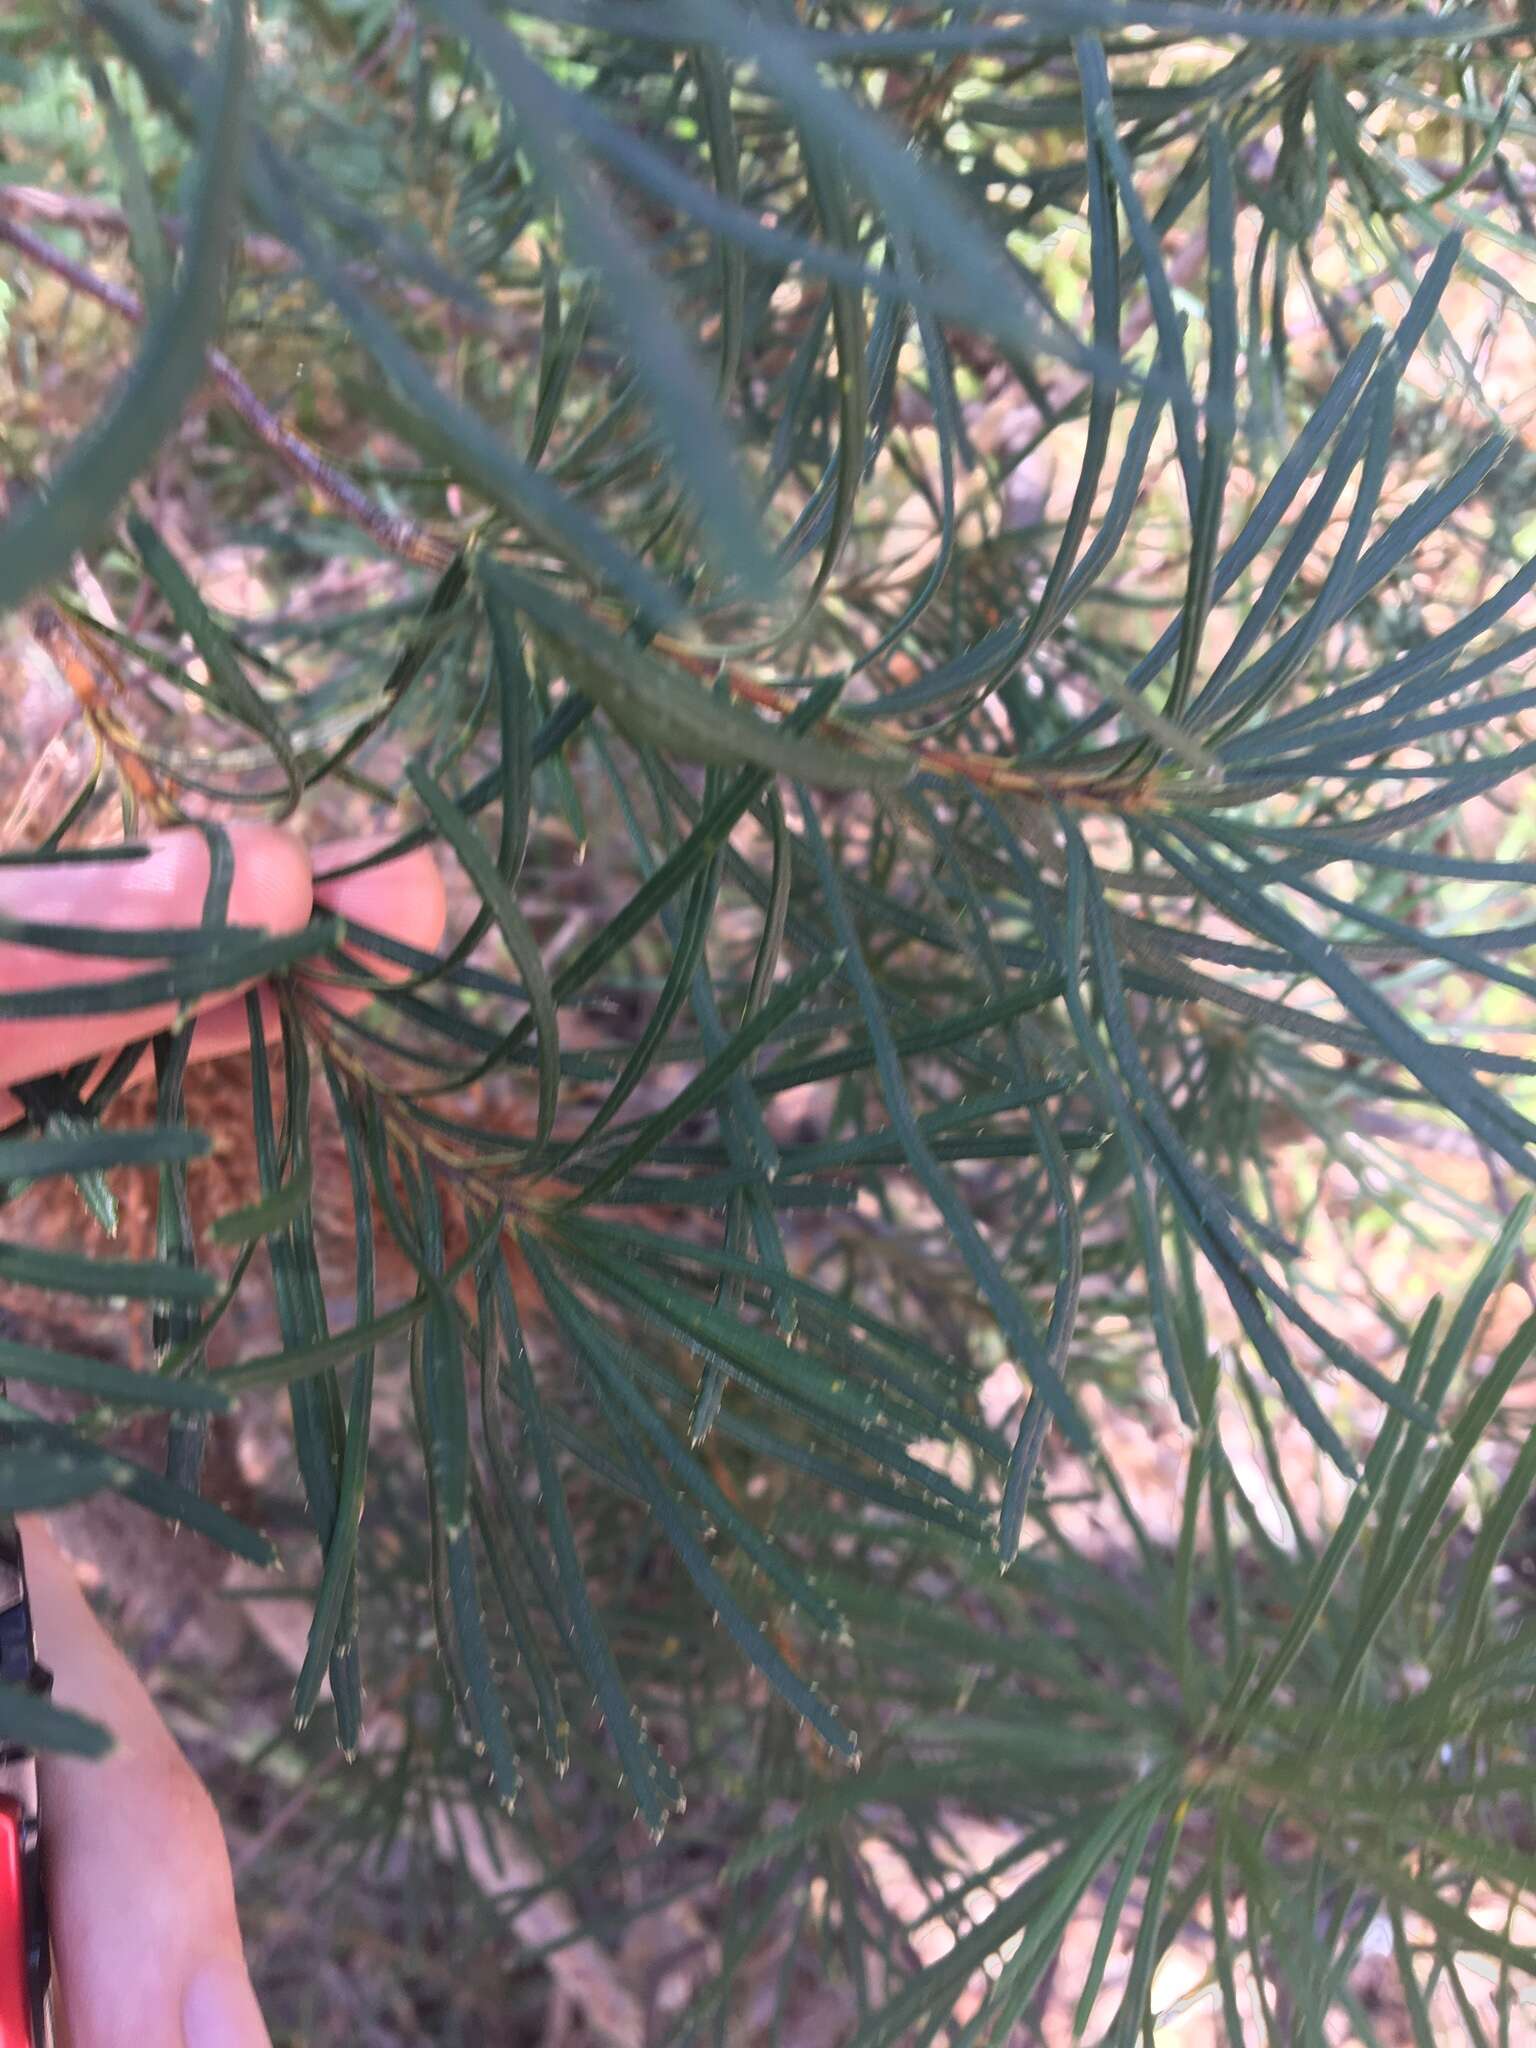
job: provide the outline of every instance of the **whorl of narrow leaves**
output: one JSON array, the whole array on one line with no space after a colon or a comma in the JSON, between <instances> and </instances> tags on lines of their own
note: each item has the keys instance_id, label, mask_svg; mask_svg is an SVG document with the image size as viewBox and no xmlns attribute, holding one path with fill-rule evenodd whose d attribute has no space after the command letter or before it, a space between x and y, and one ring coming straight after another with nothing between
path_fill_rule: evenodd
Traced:
<instances>
[{"instance_id":1,"label":"whorl of narrow leaves","mask_svg":"<svg viewBox=\"0 0 1536 2048\"><path fill-rule=\"evenodd\" d=\"M1473 842L1461 822L1533 768L1528 481L1468 361L1456 293L1532 260L1529 46L1507 11L1334 11L1164 4L936 8L431 0L397 50L382 11L223 0L205 24L154 0L85 0L70 28L101 120L68 161L124 251L26 217L25 162L0 193L0 242L141 329L94 425L46 453L0 525L0 602L46 602L78 660L106 765L7 864L85 846L125 790L157 820L244 813L385 835L355 866L434 844L457 911L438 955L326 918L282 941L218 918L193 936L5 921L0 938L103 962L89 982L0 993L0 1023L194 1000L275 979L281 1031L250 1063L251 1199L207 1217L174 1034L135 1125L103 1124L140 1054L43 1083L0 1137L0 1195L68 1181L100 1219L137 1171L158 1176L156 1257L0 1244L8 1294L142 1304L156 1331L154 1374L7 1334L0 1373L90 1401L72 1426L5 1409L0 1508L121 1494L251 1558L268 1546L193 1488L207 1414L281 1387L319 1562L296 1721L330 1688L342 1746L361 1748L364 1675L431 1665L448 1710L334 1796L366 1840L422 1827L412 1762L495 1807L569 1763L658 1835L689 1783L745 1807L716 1982L687 2020L712 2027L766 1931L816 1913L860 1991L859 2048L933 2035L986 1969L989 1995L955 2038L1002 2043L1042 1993L1074 1913L1100 1916L1075 2024L1140 2041L1167 1944L1201 1927L1231 2039L1285 1957L1294 2038L1323 2039L1375 1927L1387 1929L1415 2038L1488 1967L1507 2011L1534 1963L1511 1911L1529 1884L1513 1829L1536 1661L1508 1568L1535 1471L1529 1442L1489 1456L1532 1351L1530 1323L1475 1371L1480 1318L1520 1254L1536 1160L1536 1062L1496 1004L1533 999L1530 825ZM1442 1338L1434 1314L1368 1343L1324 1306L1272 1169L1281 1142L1308 1133L1391 1206L1408 1196L1400 1136L1486 1159L1508 1219ZM1094 1418L1163 1395L1186 1444L1171 1547L1150 1534ZM939 1962L859 1907L864 1830L902 1856L954 1938ZM991 1915L974 1921L945 1833L959 1810L1008 1830ZM271 614L233 618L199 566L228 537L262 558ZM214 1371L231 1303L266 1288L277 1336ZM80 1749L92 1731L25 1700L0 1701L0 1734ZM168 1477L113 1448L120 1410L170 1416ZM1280 1439L1327 1460L1333 1525L1308 1524ZM1061 1508L1083 1486L1125 1527L1109 1561ZM1258 1501L1230 1446L1250 1429L1275 1499ZM72 65L57 36L23 27L24 55ZM1006 1414L981 1399L1000 1361L1020 1382ZM376 998L346 1017L325 998L341 982ZM170 517L185 472L209 513Z\"/></svg>"}]
</instances>

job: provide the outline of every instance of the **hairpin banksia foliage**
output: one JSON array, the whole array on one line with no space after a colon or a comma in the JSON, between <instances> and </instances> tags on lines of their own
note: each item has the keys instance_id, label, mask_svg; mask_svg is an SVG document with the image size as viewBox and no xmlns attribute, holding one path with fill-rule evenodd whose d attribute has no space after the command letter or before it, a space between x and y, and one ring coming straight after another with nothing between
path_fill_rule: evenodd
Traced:
<instances>
[{"instance_id":1,"label":"hairpin banksia foliage","mask_svg":"<svg viewBox=\"0 0 1536 2048\"><path fill-rule=\"evenodd\" d=\"M444 1783L481 1815L565 1773L658 1836L684 1792L706 1802L719 1966L674 2031L723 2038L779 1969L774 2026L792 2039L801 1954L853 1986L846 2039L1025 2040L1054 1995L1066 2029L1130 2044L1167 2004L1170 1955L1231 2040L1507 2038L1536 1963L1528 1884L1530 1325L1505 1327L1536 1168L1531 950L1532 452L1514 401L1536 293L1536 166L1525 10L1050 4L875 7L734 0L80 2L6 24L4 242L14 386L0 598L79 703L67 784L21 804L7 861L50 858L171 823L266 817L315 835L371 830L358 871L430 844L449 882L450 934L432 954L358 923L148 933L132 969L135 1005L273 981L276 1026L248 999L253 1058L212 1097L167 1033L146 1089L138 1050L30 1085L0 1146L18 1215L51 1177L144 1219L143 1243L0 1244L17 1299L128 1297L150 1318L148 1372L56 1343L7 1342L10 1505L114 1490L250 1556L266 1542L199 1488L209 1417L283 1391L317 1567L294 1708L302 1725L329 1689L342 1748L365 1745L364 1659L384 1728L325 1796L338 1856L431 1830ZM1380 1211L1423 1216L1426 1163L1472 1161L1488 1194L1445 1187L1488 1260L1443 1311L1377 1298L1368 1260L1329 1297L1287 1151L1346 1168ZM103 366L87 425L59 433L46 398L78 332ZM0 997L0 1017L65 1016L126 998L112 979ZM1121 1455L1148 1416L1180 1446L1151 1508ZM164 1461L121 1447L128 1403L167 1412ZM30 1383L83 1397L68 1423L25 1409ZM77 956L92 933L12 933Z\"/></svg>"}]
</instances>

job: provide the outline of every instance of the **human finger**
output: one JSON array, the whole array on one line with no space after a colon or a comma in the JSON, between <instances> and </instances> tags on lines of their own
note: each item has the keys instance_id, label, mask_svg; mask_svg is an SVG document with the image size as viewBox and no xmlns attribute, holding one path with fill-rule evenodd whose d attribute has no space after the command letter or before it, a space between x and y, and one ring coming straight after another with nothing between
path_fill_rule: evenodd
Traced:
<instances>
[{"instance_id":1,"label":"human finger","mask_svg":"<svg viewBox=\"0 0 1536 2048\"><path fill-rule=\"evenodd\" d=\"M53 1668L58 1701L108 1726L115 1748L104 1759L39 1758L40 1803L55 1971L55 1998L68 2048L271 2048L245 1965L227 1849L214 1806L131 1667L97 1622L68 1563L40 1520L23 1520L32 1608L40 1657Z\"/></svg>"},{"instance_id":2,"label":"human finger","mask_svg":"<svg viewBox=\"0 0 1536 2048\"><path fill-rule=\"evenodd\" d=\"M378 835L332 841L314 850L315 902L345 922L382 933L422 953L434 952L442 940L447 920L446 894L440 869L430 848L420 847L357 873L342 872L388 842ZM395 982L408 980L413 969L359 945L345 945L344 955L379 980ZM349 989L332 984L322 991L327 1004L342 1015L356 1014L373 999L369 989Z\"/></svg>"},{"instance_id":3,"label":"human finger","mask_svg":"<svg viewBox=\"0 0 1536 2048\"><path fill-rule=\"evenodd\" d=\"M420 847L378 867L327 881L326 870L341 868L375 850L383 838L332 841L315 848L314 904L317 908L383 933L421 952L431 952L440 944L447 920L446 896L440 872L430 849ZM197 1020L188 1058L194 1062L244 1052L249 1046L249 1027L244 996L213 1003ZM303 974L299 975L328 1007L342 1016L354 1015L373 1001L373 991ZM412 970L358 946L343 946L345 956L382 980L404 980ZM268 987L259 991L266 1039L276 1038L281 1026L276 998ZM147 1057L131 1078L135 1082L153 1075L153 1062Z\"/></svg>"},{"instance_id":4,"label":"human finger","mask_svg":"<svg viewBox=\"0 0 1536 2048\"><path fill-rule=\"evenodd\" d=\"M211 855L205 835L194 828L178 828L153 838L138 858L36 863L0 869L0 915L34 924L79 924L132 933L200 925L211 876ZM302 928L311 914L312 886L308 854L299 840L277 827L246 823L226 827L234 867L225 915L228 922L281 934ZM0 1085L55 1071L165 1028L179 1012L170 1001L133 1010L36 1019L0 1019ZM0 937L0 990L16 992L115 980L145 970L145 960L65 953Z\"/></svg>"}]
</instances>

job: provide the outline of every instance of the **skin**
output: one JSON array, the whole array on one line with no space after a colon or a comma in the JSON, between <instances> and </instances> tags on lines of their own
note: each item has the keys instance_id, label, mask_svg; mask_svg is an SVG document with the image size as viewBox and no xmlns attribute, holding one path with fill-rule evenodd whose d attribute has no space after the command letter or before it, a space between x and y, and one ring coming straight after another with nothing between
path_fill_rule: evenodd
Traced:
<instances>
[{"instance_id":1,"label":"skin","mask_svg":"<svg viewBox=\"0 0 1536 2048\"><path fill-rule=\"evenodd\" d=\"M446 922L446 902L438 866L425 848L364 872L327 882L327 872L348 866L381 843L367 838L331 842L311 854L294 836L273 826L242 824L228 827L235 864L227 912L230 923L260 926L276 936L303 928L314 906L350 918L428 951L437 945ZM0 915L37 922L67 922L138 931L199 925L208 881L210 855L200 832L178 828L150 840L147 858L0 869ZM19 1108L6 1085L55 1071L163 1029L174 1020L174 1005L166 1004L124 1013L0 1022L0 1118L15 1117ZM51 988L141 972L154 963L65 954L0 940L0 985L11 991ZM248 1048L243 986L199 1002L191 1058L201 1061ZM324 1000L345 1014L367 1006L368 993L325 986ZM404 970L359 951L353 956L381 977L404 978ZM147 1053L139 1074L153 1073L152 1058ZM269 1025L275 1024L275 1004L267 1003Z\"/></svg>"},{"instance_id":2,"label":"skin","mask_svg":"<svg viewBox=\"0 0 1536 2048\"><path fill-rule=\"evenodd\" d=\"M26 1516L23 1526L38 1654L55 1672L57 1699L108 1726L114 1750L100 1762L43 1757L39 1769L55 1967L55 1998L62 2048L270 2048L246 1969L227 1850L213 1804L130 1666L96 1621L69 1562L40 1521ZM294 836L271 826L230 826L235 862L229 918L280 933L303 927L314 904L428 951L439 945L447 916L442 882L425 849L359 875L327 883L325 873L356 860L373 842L335 842L311 855ZM146 860L0 869L0 915L142 930L199 925L208 875L208 851L200 833L177 830L153 840ZM6 1086L115 1049L173 1021L164 1009L82 1018L0 1023L0 1118L18 1113ZM0 987L25 990L142 971L147 963L73 957L0 941ZM222 993L199 1007L190 1056L197 1061L248 1047L243 995ZM325 990L326 1001L348 1012L365 1006L367 993ZM404 972L360 953L363 963L382 976Z\"/></svg>"}]
</instances>

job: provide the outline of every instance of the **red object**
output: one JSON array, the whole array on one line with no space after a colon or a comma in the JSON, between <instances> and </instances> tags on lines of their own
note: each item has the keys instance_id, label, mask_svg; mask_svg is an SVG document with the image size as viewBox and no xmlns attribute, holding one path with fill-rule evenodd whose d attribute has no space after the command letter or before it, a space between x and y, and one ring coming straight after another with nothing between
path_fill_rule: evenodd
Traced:
<instances>
[{"instance_id":1,"label":"red object","mask_svg":"<svg viewBox=\"0 0 1536 2048\"><path fill-rule=\"evenodd\" d=\"M0 1798L0 2048L35 2048L31 2018L32 2008L27 1963L26 1895L23 1855L23 1813L16 1800Z\"/></svg>"}]
</instances>

